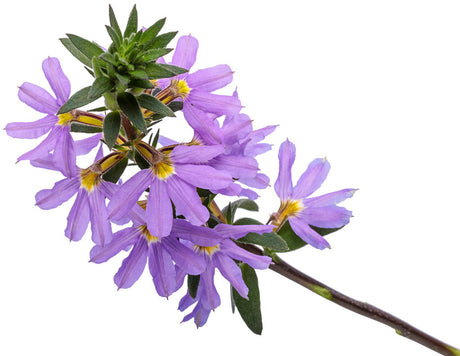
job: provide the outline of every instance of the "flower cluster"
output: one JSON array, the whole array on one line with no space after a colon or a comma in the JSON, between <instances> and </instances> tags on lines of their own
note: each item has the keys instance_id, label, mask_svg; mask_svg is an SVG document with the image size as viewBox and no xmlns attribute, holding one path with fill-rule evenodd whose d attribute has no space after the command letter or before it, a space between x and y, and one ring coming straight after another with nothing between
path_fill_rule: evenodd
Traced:
<instances>
[{"instance_id":1,"label":"flower cluster","mask_svg":"<svg viewBox=\"0 0 460 356\"><path fill-rule=\"evenodd\" d=\"M290 239L294 236L316 248L330 247L319 229L339 229L348 223L352 212L335 204L352 196L355 190L347 189L313 198L307 198L320 187L329 171L329 163L324 159L314 160L293 188L290 173L296 149L288 140L282 144L279 153L280 170L274 188L281 201L280 208L265 225L249 217L235 220L236 209L257 210L258 190L269 187L269 177L260 172L257 156L271 149L263 140L277 128L275 124L255 130L251 119L244 113L237 92L227 95L213 93L233 83L233 73L228 64L194 70L199 41L190 35L179 38L170 63L163 58L172 50L166 47L176 33L158 34L164 23L163 19L146 29L137 30L136 8L131 14L123 34L110 7L110 25L106 27L113 42L107 49L72 34L61 40L68 50L85 65L94 78L93 84L71 95L70 81L63 72L58 58L48 58L43 61L43 71L54 95L34 84L24 83L19 88L19 100L46 116L36 121L9 123L5 128L8 135L15 138L34 139L47 135L35 148L19 157L18 161L28 160L35 167L59 171L64 176L50 189L43 189L36 194L36 204L43 209L52 209L76 196L67 218L65 236L72 241L81 240L90 224L94 246L90 252L90 262L100 264L121 253L129 252L113 279L119 289L131 287L141 276L147 263L157 294L167 298L187 283L187 290L178 307L182 311L195 305L183 320L194 319L197 327L205 324L211 311L221 304L214 282L216 268L247 303L256 305L255 300L248 300L248 292L258 281L245 278L241 265L253 269L267 269L272 262L271 253L289 251L296 248ZM173 116L182 111L184 122L192 128L194 133L189 142L179 142L152 132L164 119L181 120ZM78 158L89 153L99 145L94 162L83 168L78 165ZM239 198L221 210L215 200L216 195ZM104 106L95 110L81 109L99 98L104 98ZM74 140L73 132L91 133L87 139ZM249 245L260 245L263 249L260 254L249 252ZM126 178L128 164L137 167L139 171ZM123 225L114 234L112 224Z\"/></svg>"}]
</instances>

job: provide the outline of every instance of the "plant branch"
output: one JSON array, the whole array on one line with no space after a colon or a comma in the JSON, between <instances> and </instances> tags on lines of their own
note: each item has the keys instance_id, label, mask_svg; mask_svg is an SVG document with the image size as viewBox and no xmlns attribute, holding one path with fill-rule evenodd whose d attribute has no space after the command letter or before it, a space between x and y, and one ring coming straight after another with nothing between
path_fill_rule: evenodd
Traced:
<instances>
[{"instance_id":1,"label":"plant branch","mask_svg":"<svg viewBox=\"0 0 460 356\"><path fill-rule=\"evenodd\" d=\"M272 258L273 262L270 269L312 291L328 300L354 312L389 326L394 329L398 334L422 345L440 354L448 356L460 356L460 350L453 347L431 336L400 319L370 304L364 302L358 301L343 294L314 279L293 267L284 261L275 254L269 254ZM253 245L245 244L243 247L253 253L261 255L263 251Z\"/></svg>"}]
</instances>

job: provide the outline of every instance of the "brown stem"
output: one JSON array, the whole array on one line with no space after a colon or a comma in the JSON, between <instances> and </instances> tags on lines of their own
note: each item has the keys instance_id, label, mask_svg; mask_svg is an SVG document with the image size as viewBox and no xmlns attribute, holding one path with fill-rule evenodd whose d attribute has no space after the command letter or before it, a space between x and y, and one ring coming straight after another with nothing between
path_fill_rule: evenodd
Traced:
<instances>
[{"instance_id":1,"label":"brown stem","mask_svg":"<svg viewBox=\"0 0 460 356\"><path fill-rule=\"evenodd\" d=\"M310 290L323 297L345 308L389 326L394 329L398 334L446 356L460 356L460 350L448 345L416 328L404 321L370 304L358 301L347 296L339 292L316 280L291 266L276 255L277 254L271 254L273 262L270 269ZM264 253L258 248L252 245L245 244L244 247L251 252L260 255Z\"/></svg>"}]
</instances>

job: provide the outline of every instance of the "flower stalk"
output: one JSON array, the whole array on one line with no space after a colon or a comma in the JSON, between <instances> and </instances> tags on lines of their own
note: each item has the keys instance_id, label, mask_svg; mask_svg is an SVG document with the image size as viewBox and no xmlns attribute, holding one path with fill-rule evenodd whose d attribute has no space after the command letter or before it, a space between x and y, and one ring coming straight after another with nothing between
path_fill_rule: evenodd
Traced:
<instances>
[{"instance_id":1,"label":"flower stalk","mask_svg":"<svg viewBox=\"0 0 460 356\"><path fill-rule=\"evenodd\" d=\"M273 252L268 253L272 259L272 263L269 268L279 274L308 289L324 298L349 310L386 325L394 329L398 335L405 337L430 349L442 355L449 356L460 356L460 349L451 346L418 329L401 319L379 308L367 303L356 300L332 288L302 272L290 265ZM255 254L268 254L254 245L244 244L244 248Z\"/></svg>"}]
</instances>

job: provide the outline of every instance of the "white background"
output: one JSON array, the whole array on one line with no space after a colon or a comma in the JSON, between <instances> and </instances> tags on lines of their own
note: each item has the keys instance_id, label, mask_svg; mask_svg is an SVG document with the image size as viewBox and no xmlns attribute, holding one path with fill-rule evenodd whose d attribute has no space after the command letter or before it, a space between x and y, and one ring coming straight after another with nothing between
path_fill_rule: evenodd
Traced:
<instances>
[{"instance_id":1,"label":"white background","mask_svg":"<svg viewBox=\"0 0 460 356\"><path fill-rule=\"evenodd\" d=\"M350 225L328 238L333 249L320 252L309 247L282 257L303 271L346 294L382 308L454 346L460 347L460 292L459 169L460 21L460 4L456 1L225 1L138 1L140 24L148 26L161 17L167 17L166 30L179 30L180 35L191 33L201 41L195 70L227 62L236 73L229 94L237 85L241 99L256 128L271 124L281 124L269 139L275 150L262 156L260 165L273 181L277 178L277 147L287 137L298 146L294 177L298 177L313 158L327 156L333 169L318 194L349 187L360 189L353 199L342 203L355 214ZM130 289L117 291L112 279L124 255L102 265L88 264L89 236L79 243L70 243L63 235L70 203L49 212L35 207L34 195L38 190L51 187L60 177L54 173L32 168L26 161L15 165L16 158L39 142L15 140L1 132L1 173L0 328L0 355L159 355L170 354L231 355L235 354L294 355L435 355L432 351L397 335L393 330L333 304L270 271L259 272L264 322L263 336L250 334L238 315L230 313L228 285L219 278L222 306L212 313L206 326L197 330L192 322L180 324L183 314L176 310L183 290L166 300L156 296L148 272ZM91 77L57 40L71 32L107 45L108 3L101 1L11 1L1 12L1 127L12 121L33 121L43 116L17 100L17 86L27 81L49 88L41 71L41 61L48 56L58 57L73 86L73 92L91 83ZM262 192L260 220L265 220L278 204L272 189ZM129 1L111 1L123 28L133 3ZM177 132L176 139L188 139L186 130Z\"/></svg>"}]
</instances>

